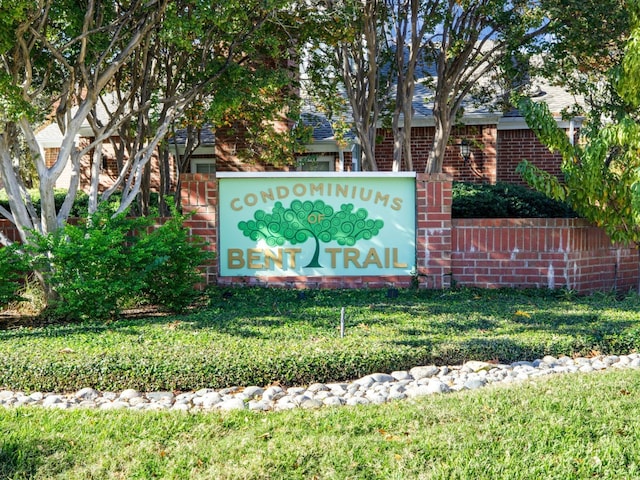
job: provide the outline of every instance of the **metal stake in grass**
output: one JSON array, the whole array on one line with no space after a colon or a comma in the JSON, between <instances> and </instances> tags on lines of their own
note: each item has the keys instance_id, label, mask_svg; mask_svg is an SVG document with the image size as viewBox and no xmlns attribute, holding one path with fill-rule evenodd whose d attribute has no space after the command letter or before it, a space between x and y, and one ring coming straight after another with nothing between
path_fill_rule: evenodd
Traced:
<instances>
[{"instance_id":1,"label":"metal stake in grass","mask_svg":"<svg viewBox=\"0 0 640 480\"><path fill-rule=\"evenodd\" d=\"M340 325L340 337L343 338L344 338L345 330L345 308L343 307L341 308Z\"/></svg>"}]
</instances>

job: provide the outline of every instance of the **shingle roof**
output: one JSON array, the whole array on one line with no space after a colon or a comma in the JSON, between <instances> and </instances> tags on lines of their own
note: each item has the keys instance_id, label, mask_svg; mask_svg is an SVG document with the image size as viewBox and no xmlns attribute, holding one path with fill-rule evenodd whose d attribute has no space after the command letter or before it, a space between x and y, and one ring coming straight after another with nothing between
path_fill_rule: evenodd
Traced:
<instances>
[{"instance_id":1,"label":"shingle roof","mask_svg":"<svg viewBox=\"0 0 640 480\"><path fill-rule=\"evenodd\" d=\"M215 145L215 135L209 126L204 126L200 131L200 144L203 146L210 146ZM187 129L180 129L176 131L175 137L175 142L180 145L185 145L187 138ZM174 139L172 138L170 143L174 143Z\"/></svg>"},{"instance_id":2,"label":"shingle roof","mask_svg":"<svg viewBox=\"0 0 640 480\"><path fill-rule=\"evenodd\" d=\"M558 115L565 109L577 103L581 103L581 98L576 97L560 87L537 81L532 97L534 101L546 102L554 115ZM521 116L516 108L504 113L498 110L492 102L482 104L469 100L464 102L464 114L462 118L462 123L472 121L476 124L484 118L488 124L497 123L501 117L510 118L517 118ZM412 104L414 113L414 123L421 125L433 123L432 91L423 83L417 82ZM313 133L312 137L315 142L334 140L334 133L330 121L321 113L309 106L301 119L304 125L313 127ZM352 131L348 138L354 141L355 137Z\"/></svg>"}]
</instances>

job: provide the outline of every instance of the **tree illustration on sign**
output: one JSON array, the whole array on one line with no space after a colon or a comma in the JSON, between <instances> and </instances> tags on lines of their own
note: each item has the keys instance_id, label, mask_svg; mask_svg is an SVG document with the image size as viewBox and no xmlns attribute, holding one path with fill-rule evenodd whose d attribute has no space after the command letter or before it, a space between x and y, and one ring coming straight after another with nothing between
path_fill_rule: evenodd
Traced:
<instances>
[{"instance_id":1,"label":"tree illustration on sign","mask_svg":"<svg viewBox=\"0 0 640 480\"><path fill-rule=\"evenodd\" d=\"M384 225L382 220L367 219L368 215L367 210L361 208L355 211L353 204L342 204L339 211L335 211L333 207L321 200L311 201L294 200L287 209L279 202L275 202L271 213L260 210L255 211L253 220L239 222L238 227L244 235L254 241L263 240L271 247L281 246L288 242L295 245L306 242L309 238L313 238L315 242L315 249L312 259L306 267L322 267L319 262L320 242L336 241L340 246L353 246L359 240L363 239L367 240L377 235Z\"/></svg>"}]
</instances>

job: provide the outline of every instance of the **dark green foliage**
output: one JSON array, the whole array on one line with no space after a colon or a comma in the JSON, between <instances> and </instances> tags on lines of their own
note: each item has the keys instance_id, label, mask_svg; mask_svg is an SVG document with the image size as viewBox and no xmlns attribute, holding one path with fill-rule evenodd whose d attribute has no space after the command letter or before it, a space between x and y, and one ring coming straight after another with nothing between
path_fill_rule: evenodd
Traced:
<instances>
[{"instance_id":1,"label":"dark green foliage","mask_svg":"<svg viewBox=\"0 0 640 480\"><path fill-rule=\"evenodd\" d=\"M640 300L636 294L620 300L612 295L581 297L565 292L542 290L488 290L416 291L399 289L397 298L389 299L386 290L307 290L302 297L296 290L261 288L211 289L209 305L176 317L119 320L107 323L90 321L31 329L0 330L0 388L69 392L89 385L105 392L133 388L141 390L187 390L244 385L268 385L276 382L286 385L352 380L370 373L408 369L417 365L457 365L472 359L505 363L559 355L622 354L640 350L640 330L636 323ZM346 336L340 339L338 326L341 306L346 306Z\"/></svg>"},{"instance_id":2,"label":"dark green foliage","mask_svg":"<svg viewBox=\"0 0 640 480\"><path fill-rule=\"evenodd\" d=\"M145 279L142 273L148 260L142 251L136 248L140 237L132 234L136 230L143 233L150 224L150 220L143 218L131 218L121 215L112 218L110 212L102 210L75 225L68 224L47 236L37 236L34 249L35 267L44 274L48 285L56 292L56 299L48 306L49 312L56 316L70 319L90 318L100 320L110 318L119 312L119 305L122 300L135 295L143 288Z\"/></svg>"},{"instance_id":3,"label":"dark green foliage","mask_svg":"<svg viewBox=\"0 0 640 480\"><path fill-rule=\"evenodd\" d=\"M185 217L174 211L172 217L159 228L155 229L141 239L137 246L145 251L144 257L153 259L145 268L145 284L143 292L153 304L159 305L175 312L180 312L193 303L201 293L193 286L202 281L202 275L198 268L211 259L212 253L204 249L205 245L201 238L190 236L188 231L183 225Z\"/></svg>"},{"instance_id":4,"label":"dark green foliage","mask_svg":"<svg viewBox=\"0 0 640 480\"><path fill-rule=\"evenodd\" d=\"M150 218L138 217L128 217L123 214L114 216L105 208L75 225L68 224L48 236L37 236L33 249L34 267L44 275L55 295L45 314L72 320L90 319L101 320L112 318L118 314L123 303L145 294L156 304L173 311L180 311L190 304L198 293L193 287L201 278L197 267L205 263L208 255L202 248L203 244L197 239L191 239L183 225L184 217L177 215L155 229Z\"/></svg>"},{"instance_id":5,"label":"dark green foliage","mask_svg":"<svg viewBox=\"0 0 640 480\"><path fill-rule=\"evenodd\" d=\"M17 245L4 248L0 247L0 308L5 306L11 302L16 301L20 299L18 292L22 284L21 283L25 276L28 268L23 256L17 252Z\"/></svg>"},{"instance_id":6,"label":"dark green foliage","mask_svg":"<svg viewBox=\"0 0 640 480\"><path fill-rule=\"evenodd\" d=\"M518 185L503 183L498 183L494 185L454 182L452 195L453 195L452 218L573 218L578 216L567 204L551 199L540 193Z\"/></svg>"}]
</instances>

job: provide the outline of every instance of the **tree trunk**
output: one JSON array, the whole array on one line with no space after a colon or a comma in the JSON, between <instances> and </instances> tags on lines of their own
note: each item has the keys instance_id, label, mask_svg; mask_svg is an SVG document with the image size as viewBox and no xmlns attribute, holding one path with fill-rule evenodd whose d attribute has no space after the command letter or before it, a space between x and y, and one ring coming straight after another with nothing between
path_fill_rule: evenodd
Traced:
<instances>
[{"instance_id":1,"label":"tree trunk","mask_svg":"<svg viewBox=\"0 0 640 480\"><path fill-rule=\"evenodd\" d=\"M433 114L434 115L435 127L434 139L431 151L430 151L425 171L429 174L433 174L442 173L445 154L452 127L451 114L445 102L440 98L436 98ZM444 107L441 103L445 103Z\"/></svg>"}]
</instances>

